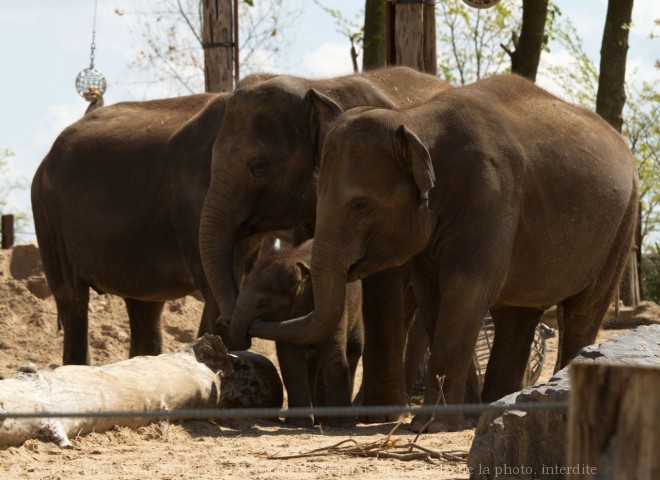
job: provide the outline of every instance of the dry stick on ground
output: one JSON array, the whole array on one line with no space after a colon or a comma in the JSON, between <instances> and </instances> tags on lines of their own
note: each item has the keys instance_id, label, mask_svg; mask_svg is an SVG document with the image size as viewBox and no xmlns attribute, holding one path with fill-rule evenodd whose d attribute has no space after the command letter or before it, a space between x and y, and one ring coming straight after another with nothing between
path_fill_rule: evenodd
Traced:
<instances>
[{"instance_id":1,"label":"dry stick on ground","mask_svg":"<svg viewBox=\"0 0 660 480\"><path fill-rule=\"evenodd\" d=\"M400 445L400 439L391 439L394 432L402 425L402 421L397 422L383 441L378 441L362 444L353 439L345 439L333 445L312 450L306 453L279 456L278 454L267 457L271 459L277 459L281 460L334 455L344 455L364 457L390 458L404 461L437 459L454 462L465 462L467 457L467 451L436 451L421 446L416 443L420 435L435 419L435 412L429 420L411 442ZM439 387L437 405L442 401L446 405L443 390L444 381L445 377L436 377ZM400 448L404 451L396 451Z\"/></svg>"}]
</instances>

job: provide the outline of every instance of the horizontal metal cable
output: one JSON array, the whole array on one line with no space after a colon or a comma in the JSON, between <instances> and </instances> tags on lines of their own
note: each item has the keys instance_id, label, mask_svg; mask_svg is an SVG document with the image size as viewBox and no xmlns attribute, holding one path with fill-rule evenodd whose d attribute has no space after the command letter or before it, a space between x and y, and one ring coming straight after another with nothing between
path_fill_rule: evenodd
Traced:
<instances>
[{"instance_id":1,"label":"horizontal metal cable","mask_svg":"<svg viewBox=\"0 0 660 480\"><path fill-rule=\"evenodd\" d=\"M521 411L525 412L547 410L564 410L568 408L568 402L531 402L511 405L507 404L470 404L432 405L415 407L403 406L371 406L325 407L310 408L296 407L287 409L271 408L240 408L194 409L141 411L89 412L0 412L0 421L5 419L50 418L141 418L200 419L239 418L247 418L304 417L312 414L317 417L327 417L368 415L381 415L409 413L415 415L494 412L501 413L508 411Z\"/></svg>"}]
</instances>

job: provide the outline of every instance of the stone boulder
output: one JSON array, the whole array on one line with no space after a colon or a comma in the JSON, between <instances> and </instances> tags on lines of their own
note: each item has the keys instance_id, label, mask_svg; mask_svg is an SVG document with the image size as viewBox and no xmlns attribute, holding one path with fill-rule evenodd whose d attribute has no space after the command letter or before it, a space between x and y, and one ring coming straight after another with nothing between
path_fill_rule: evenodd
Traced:
<instances>
[{"instance_id":1,"label":"stone boulder","mask_svg":"<svg viewBox=\"0 0 660 480\"><path fill-rule=\"evenodd\" d=\"M26 244L24 245L17 245L12 248L9 270L11 275L14 279L23 281L30 292L37 297L41 299L46 299L51 295L51 291L48 285L44 272L38 247L33 244Z\"/></svg>"},{"instance_id":2,"label":"stone boulder","mask_svg":"<svg viewBox=\"0 0 660 480\"><path fill-rule=\"evenodd\" d=\"M525 412L513 409L503 413L485 413L481 415L468 458L471 480L482 480L496 478L521 480L542 478L546 480L565 478L561 468L566 467L565 456L567 424L567 410L544 410ZM660 366L660 325L639 326L634 330L599 344L586 347L579 352L576 358L585 361ZM499 399L495 404L513 405L531 402L568 402L570 390L569 367L559 372L546 383L533 386Z\"/></svg>"}]
</instances>

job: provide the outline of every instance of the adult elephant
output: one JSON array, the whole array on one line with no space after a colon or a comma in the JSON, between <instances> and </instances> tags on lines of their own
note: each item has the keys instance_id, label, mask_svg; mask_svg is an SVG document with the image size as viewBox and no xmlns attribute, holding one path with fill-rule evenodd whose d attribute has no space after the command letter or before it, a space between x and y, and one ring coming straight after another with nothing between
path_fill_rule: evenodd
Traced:
<instances>
[{"instance_id":1,"label":"adult elephant","mask_svg":"<svg viewBox=\"0 0 660 480\"><path fill-rule=\"evenodd\" d=\"M620 135L594 113L559 100L521 77L506 74L441 94L424 105L406 110L366 109L345 113L326 136L318 185L317 221L312 261L312 276L316 309L311 315L275 325L256 320L250 329L252 336L303 344L321 337L340 321L346 282L414 260L434 288L430 311L435 321L424 403L435 404L438 393L437 376L445 376L443 395L448 403L461 403L468 371L483 316L490 308L497 329L483 395L487 401L515 390L522 380L534 330L543 310L558 303L560 314L560 367L564 367L582 346L592 343L617 286L631 246L638 207L638 179L633 156ZM430 430L463 427L462 415L437 416ZM417 416L412 427L419 430L427 419Z\"/></svg>"},{"instance_id":2,"label":"adult elephant","mask_svg":"<svg viewBox=\"0 0 660 480\"><path fill-rule=\"evenodd\" d=\"M313 231L316 200L316 183L320 158L320 148L329 125L328 115L335 103L346 109L362 106L377 106L387 108L403 108L420 104L449 86L437 78L401 66L327 80L311 80L288 76L280 76L260 82L241 83L229 99L223 124L213 151L211 182L200 224L200 249L205 272L224 318L229 321L236 305L237 283L232 271L232 260L236 242L254 233L304 226ZM402 363L405 332L402 322L403 283L401 273L396 269L372 275L363 282L365 336L363 391L365 404L406 404L406 397ZM232 322L232 338L238 348L247 348L250 344L246 334L248 325ZM387 415L364 419L376 421L388 420ZM323 92L324 98L308 92L312 89Z\"/></svg>"},{"instance_id":3,"label":"adult elephant","mask_svg":"<svg viewBox=\"0 0 660 480\"><path fill-rule=\"evenodd\" d=\"M61 133L35 174L32 185L32 203L36 232L45 272L56 301L59 322L64 332L63 364L84 364L89 362L87 333L89 288L123 297L127 307L131 327L130 355L159 354L162 349L160 317L164 302L199 290L206 300L200 331L223 332L214 328L219 310L204 275L198 248L199 219L210 177L211 151L223 118L228 94L202 94L162 100L122 103L92 110Z\"/></svg>"}]
</instances>

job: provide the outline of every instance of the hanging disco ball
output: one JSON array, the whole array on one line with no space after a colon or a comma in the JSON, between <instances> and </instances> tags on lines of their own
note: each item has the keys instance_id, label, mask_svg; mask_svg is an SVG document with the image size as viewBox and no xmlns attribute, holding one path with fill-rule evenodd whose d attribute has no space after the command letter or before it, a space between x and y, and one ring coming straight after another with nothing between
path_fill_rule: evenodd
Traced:
<instances>
[{"instance_id":1,"label":"hanging disco ball","mask_svg":"<svg viewBox=\"0 0 660 480\"><path fill-rule=\"evenodd\" d=\"M474 8L480 9L484 9L492 7L496 5L501 0L463 0L466 4Z\"/></svg>"},{"instance_id":2,"label":"hanging disco ball","mask_svg":"<svg viewBox=\"0 0 660 480\"><path fill-rule=\"evenodd\" d=\"M94 68L86 68L79 73L76 79L76 89L79 94L88 101L92 101L96 98L101 97L105 91L107 86L106 80L103 74L98 70Z\"/></svg>"}]
</instances>

